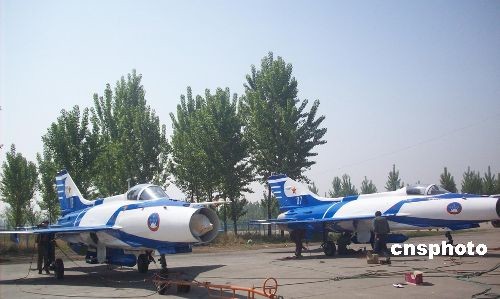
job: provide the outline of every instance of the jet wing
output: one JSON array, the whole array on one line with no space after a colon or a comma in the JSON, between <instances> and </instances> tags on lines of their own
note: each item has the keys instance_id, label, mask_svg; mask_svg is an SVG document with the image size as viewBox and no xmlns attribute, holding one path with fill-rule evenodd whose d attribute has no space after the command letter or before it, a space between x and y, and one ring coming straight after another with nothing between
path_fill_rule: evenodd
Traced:
<instances>
[{"instance_id":1,"label":"jet wing","mask_svg":"<svg viewBox=\"0 0 500 299\"><path fill-rule=\"evenodd\" d=\"M230 203L227 201L222 200L218 201L208 201L196 203L192 203L188 206L196 208L199 207L212 206L216 206L221 204L225 204Z\"/></svg>"},{"instance_id":2,"label":"jet wing","mask_svg":"<svg viewBox=\"0 0 500 299\"><path fill-rule=\"evenodd\" d=\"M292 223L301 224L324 223L332 223L345 221L356 220L366 220L375 218L374 214L367 214L365 215L356 215L343 217L323 218L320 219L316 218L294 219L290 218L286 219L278 219L256 220L252 221L253 224L294 224ZM392 213L388 214L383 214L384 217L388 217L390 221L390 216L396 216L396 213ZM409 214L405 213L397 213L397 216L409 216Z\"/></svg>"},{"instance_id":3,"label":"jet wing","mask_svg":"<svg viewBox=\"0 0 500 299\"><path fill-rule=\"evenodd\" d=\"M99 226L95 226L75 227L63 227L53 226L48 228L40 229L22 230L4 231L0 231L0 234L43 234L50 233L67 234L85 232L93 232L109 230L118 230L122 228L118 226L103 225Z\"/></svg>"}]
</instances>

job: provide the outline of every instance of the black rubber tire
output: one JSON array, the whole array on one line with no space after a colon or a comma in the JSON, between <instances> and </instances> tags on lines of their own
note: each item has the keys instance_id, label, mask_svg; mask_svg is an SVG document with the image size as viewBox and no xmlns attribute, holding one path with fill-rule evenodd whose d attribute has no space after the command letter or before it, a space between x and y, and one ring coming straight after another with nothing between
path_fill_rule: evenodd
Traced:
<instances>
[{"instance_id":1,"label":"black rubber tire","mask_svg":"<svg viewBox=\"0 0 500 299\"><path fill-rule=\"evenodd\" d=\"M326 241L328 242L324 243L323 250L326 256L334 256L336 252L336 247L335 243L331 241Z\"/></svg>"},{"instance_id":2,"label":"black rubber tire","mask_svg":"<svg viewBox=\"0 0 500 299\"><path fill-rule=\"evenodd\" d=\"M54 272L56 279L63 279L64 277L64 264L62 260L62 259L59 258L55 260L54 265Z\"/></svg>"},{"instance_id":3,"label":"black rubber tire","mask_svg":"<svg viewBox=\"0 0 500 299\"><path fill-rule=\"evenodd\" d=\"M168 285L166 284L161 284L158 288L158 292L161 296L162 295L166 294L168 287Z\"/></svg>"},{"instance_id":4,"label":"black rubber tire","mask_svg":"<svg viewBox=\"0 0 500 299\"><path fill-rule=\"evenodd\" d=\"M137 264L138 272L141 273L146 273L148 272L149 264L149 260L146 254L140 254L137 259Z\"/></svg>"}]
</instances>

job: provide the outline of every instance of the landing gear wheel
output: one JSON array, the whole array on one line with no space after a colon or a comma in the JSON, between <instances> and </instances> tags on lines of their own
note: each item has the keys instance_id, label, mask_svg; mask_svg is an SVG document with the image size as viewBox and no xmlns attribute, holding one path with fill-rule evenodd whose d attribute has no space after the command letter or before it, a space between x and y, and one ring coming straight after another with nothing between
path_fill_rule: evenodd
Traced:
<instances>
[{"instance_id":1,"label":"landing gear wheel","mask_svg":"<svg viewBox=\"0 0 500 299\"><path fill-rule=\"evenodd\" d=\"M269 278L267 279L266 279L263 285L263 290L264 294L270 298L274 298L277 292L277 286L278 288L277 281L275 278Z\"/></svg>"},{"instance_id":2,"label":"landing gear wheel","mask_svg":"<svg viewBox=\"0 0 500 299\"><path fill-rule=\"evenodd\" d=\"M147 255L145 254L140 254L137 259L137 264L138 272L141 273L146 273L148 272L149 264L149 259Z\"/></svg>"},{"instance_id":3,"label":"landing gear wheel","mask_svg":"<svg viewBox=\"0 0 500 299\"><path fill-rule=\"evenodd\" d=\"M168 271L167 264L165 256L165 254L161 254L160 257L160 261L159 259L161 266L161 274L164 276L168 276Z\"/></svg>"},{"instance_id":4,"label":"landing gear wheel","mask_svg":"<svg viewBox=\"0 0 500 299\"><path fill-rule=\"evenodd\" d=\"M169 284L165 283L163 284L161 284L157 286L157 290L160 295L164 295L167 291L170 286Z\"/></svg>"},{"instance_id":5,"label":"landing gear wheel","mask_svg":"<svg viewBox=\"0 0 500 299\"><path fill-rule=\"evenodd\" d=\"M63 279L64 277L64 264L62 260L62 259L59 258L55 260L54 267L54 271L56 279Z\"/></svg>"},{"instance_id":6,"label":"landing gear wheel","mask_svg":"<svg viewBox=\"0 0 500 299\"><path fill-rule=\"evenodd\" d=\"M336 247L334 242L332 241L328 241L324 243L322 247L323 247L323 250L326 256L334 256L336 252Z\"/></svg>"}]
</instances>

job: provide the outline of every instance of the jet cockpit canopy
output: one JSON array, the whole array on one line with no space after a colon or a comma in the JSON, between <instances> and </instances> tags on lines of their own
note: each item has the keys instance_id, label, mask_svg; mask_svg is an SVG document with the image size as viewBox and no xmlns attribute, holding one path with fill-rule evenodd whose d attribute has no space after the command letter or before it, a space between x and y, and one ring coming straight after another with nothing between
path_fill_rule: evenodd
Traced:
<instances>
[{"instance_id":1,"label":"jet cockpit canopy","mask_svg":"<svg viewBox=\"0 0 500 299\"><path fill-rule=\"evenodd\" d=\"M428 185L424 185L418 184L420 185L416 185L408 186L406 189L407 195L436 195L440 194L451 193L450 192L439 186L434 184Z\"/></svg>"},{"instance_id":2,"label":"jet cockpit canopy","mask_svg":"<svg viewBox=\"0 0 500 299\"><path fill-rule=\"evenodd\" d=\"M129 189L127 193L127 200L151 200L163 198L170 198L161 187L156 185L148 184L139 184Z\"/></svg>"}]
</instances>

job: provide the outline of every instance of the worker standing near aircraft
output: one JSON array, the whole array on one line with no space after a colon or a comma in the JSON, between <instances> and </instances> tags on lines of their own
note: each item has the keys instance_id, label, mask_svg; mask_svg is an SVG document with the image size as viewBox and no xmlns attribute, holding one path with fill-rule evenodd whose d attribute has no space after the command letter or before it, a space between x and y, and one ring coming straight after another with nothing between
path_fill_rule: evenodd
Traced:
<instances>
[{"instance_id":1,"label":"worker standing near aircraft","mask_svg":"<svg viewBox=\"0 0 500 299\"><path fill-rule=\"evenodd\" d=\"M301 229L294 229L290 234L291 239L295 244L296 248L295 249L295 256L298 258L302 257L303 241L303 240L305 236L305 230Z\"/></svg>"},{"instance_id":2,"label":"worker standing near aircraft","mask_svg":"<svg viewBox=\"0 0 500 299\"><path fill-rule=\"evenodd\" d=\"M48 262L49 268L50 270L54 270L55 264L54 266L55 260L55 246L56 248L55 234L51 233L52 234L48 234Z\"/></svg>"},{"instance_id":3,"label":"worker standing near aircraft","mask_svg":"<svg viewBox=\"0 0 500 299\"><path fill-rule=\"evenodd\" d=\"M38 234L36 238L36 242L38 246L38 260L37 265L38 273L42 275L42 268L48 274L50 274L49 269L49 248L50 244L49 235L47 234ZM48 227L48 221L43 221L38 227L43 229Z\"/></svg>"},{"instance_id":4,"label":"worker standing near aircraft","mask_svg":"<svg viewBox=\"0 0 500 299\"><path fill-rule=\"evenodd\" d=\"M389 224L386 218L382 217L380 211L376 211L375 216L373 220L374 245L374 252L378 254L382 254L386 255L390 254L387 248L387 237L390 232Z\"/></svg>"}]
</instances>

